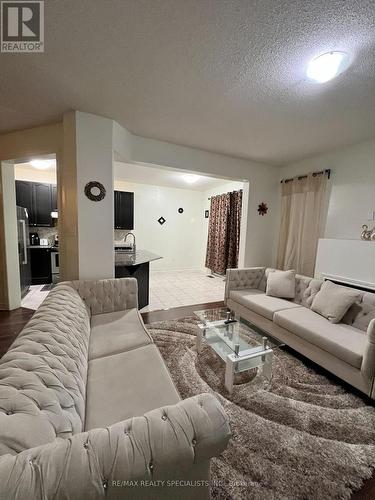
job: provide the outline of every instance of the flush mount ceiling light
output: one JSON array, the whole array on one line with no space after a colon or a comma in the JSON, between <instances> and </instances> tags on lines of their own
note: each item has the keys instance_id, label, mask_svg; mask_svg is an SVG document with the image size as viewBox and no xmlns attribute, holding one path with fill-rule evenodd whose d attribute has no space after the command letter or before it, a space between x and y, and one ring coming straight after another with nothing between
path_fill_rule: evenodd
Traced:
<instances>
[{"instance_id":1,"label":"flush mount ceiling light","mask_svg":"<svg viewBox=\"0 0 375 500\"><path fill-rule=\"evenodd\" d=\"M34 168L41 170L46 170L54 167L55 165L55 160L51 159L36 159L30 161L30 165Z\"/></svg>"},{"instance_id":2,"label":"flush mount ceiling light","mask_svg":"<svg viewBox=\"0 0 375 500\"><path fill-rule=\"evenodd\" d=\"M187 175L183 175L183 178L186 183L192 184L196 182L200 177L199 175L191 174L185 174Z\"/></svg>"},{"instance_id":3,"label":"flush mount ceiling light","mask_svg":"<svg viewBox=\"0 0 375 500\"><path fill-rule=\"evenodd\" d=\"M309 62L306 73L308 78L318 83L324 83L336 77L348 68L349 64L349 57L347 53L338 51L335 51L326 53L316 57Z\"/></svg>"}]
</instances>

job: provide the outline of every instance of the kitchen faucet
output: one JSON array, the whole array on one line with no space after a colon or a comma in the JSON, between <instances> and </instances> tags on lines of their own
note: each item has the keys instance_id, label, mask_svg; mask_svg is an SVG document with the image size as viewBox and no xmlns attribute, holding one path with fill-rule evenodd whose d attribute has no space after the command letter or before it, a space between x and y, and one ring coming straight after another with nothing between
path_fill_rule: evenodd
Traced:
<instances>
[{"instance_id":1,"label":"kitchen faucet","mask_svg":"<svg viewBox=\"0 0 375 500\"><path fill-rule=\"evenodd\" d=\"M128 236L132 236L133 238L133 252L135 252L136 248L136 238L134 234L135 233L130 232L126 234L123 241L126 243Z\"/></svg>"}]
</instances>

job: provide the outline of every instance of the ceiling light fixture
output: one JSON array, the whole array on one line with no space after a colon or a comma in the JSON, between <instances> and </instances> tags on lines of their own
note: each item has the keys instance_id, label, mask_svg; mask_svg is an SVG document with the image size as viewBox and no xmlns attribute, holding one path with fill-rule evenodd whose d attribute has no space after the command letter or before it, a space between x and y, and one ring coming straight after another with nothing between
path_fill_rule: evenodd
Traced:
<instances>
[{"instance_id":1,"label":"ceiling light fixture","mask_svg":"<svg viewBox=\"0 0 375 500\"><path fill-rule=\"evenodd\" d=\"M192 184L196 182L200 177L199 175L191 174L185 174L187 175L183 175L183 178L186 183Z\"/></svg>"},{"instance_id":2,"label":"ceiling light fixture","mask_svg":"<svg viewBox=\"0 0 375 500\"><path fill-rule=\"evenodd\" d=\"M318 83L324 83L336 77L348 68L349 64L349 57L347 53L338 51L333 51L318 56L310 61L307 68L307 77L312 80Z\"/></svg>"},{"instance_id":3,"label":"ceiling light fixture","mask_svg":"<svg viewBox=\"0 0 375 500\"><path fill-rule=\"evenodd\" d=\"M34 168L41 170L46 170L54 167L55 165L55 160L47 159L36 159L30 161L30 165Z\"/></svg>"}]
</instances>

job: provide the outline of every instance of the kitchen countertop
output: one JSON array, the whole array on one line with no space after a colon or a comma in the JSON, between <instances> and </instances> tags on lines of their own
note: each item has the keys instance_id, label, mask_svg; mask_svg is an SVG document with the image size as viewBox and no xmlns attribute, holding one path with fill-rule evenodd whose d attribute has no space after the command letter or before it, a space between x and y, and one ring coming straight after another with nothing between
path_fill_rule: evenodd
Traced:
<instances>
[{"instance_id":1,"label":"kitchen countertop","mask_svg":"<svg viewBox=\"0 0 375 500\"><path fill-rule=\"evenodd\" d=\"M135 254L134 252L115 251L115 267L121 267L134 266L146 263L152 261L157 260L162 258L162 257L151 252L144 250L136 250Z\"/></svg>"},{"instance_id":2,"label":"kitchen countertop","mask_svg":"<svg viewBox=\"0 0 375 500\"><path fill-rule=\"evenodd\" d=\"M48 245L28 245L28 248L33 249L49 249L54 248L54 246L50 244Z\"/></svg>"}]
</instances>

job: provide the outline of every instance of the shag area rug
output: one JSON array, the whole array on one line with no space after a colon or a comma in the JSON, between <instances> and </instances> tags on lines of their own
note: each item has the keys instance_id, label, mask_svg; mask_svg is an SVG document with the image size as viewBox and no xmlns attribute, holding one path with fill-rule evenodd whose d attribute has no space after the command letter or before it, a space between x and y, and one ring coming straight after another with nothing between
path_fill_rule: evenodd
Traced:
<instances>
[{"instance_id":1,"label":"shag area rug","mask_svg":"<svg viewBox=\"0 0 375 500\"><path fill-rule=\"evenodd\" d=\"M366 479L370 478L375 466L375 408L360 397L351 393L321 371L309 366L286 351L275 350L272 383L265 389L251 381L252 375L238 380L230 396L223 385L225 364L206 345L198 357L195 347L198 321L193 318L153 323L147 326L167 365L181 396L185 398L204 392L214 393L221 402L229 418L232 432L232 438L226 451L212 462L212 497L222 500L236 499L320 499L348 499L353 491L358 490Z\"/></svg>"}]
</instances>

